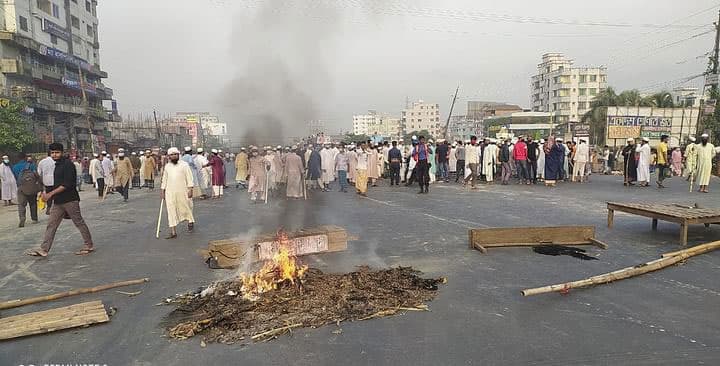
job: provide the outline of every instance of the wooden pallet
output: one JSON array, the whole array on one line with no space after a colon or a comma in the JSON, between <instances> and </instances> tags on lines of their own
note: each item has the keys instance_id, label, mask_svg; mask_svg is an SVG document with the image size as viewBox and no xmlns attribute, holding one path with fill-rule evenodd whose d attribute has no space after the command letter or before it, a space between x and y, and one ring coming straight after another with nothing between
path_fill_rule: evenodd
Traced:
<instances>
[{"instance_id":1,"label":"wooden pallet","mask_svg":"<svg viewBox=\"0 0 720 366\"><path fill-rule=\"evenodd\" d=\"M498 228L474 229L469 229L469 240L470 248L479 250L485 254L488 248L499 247L511 247L532 246L553 244L558 245L594 245L607 250L607 245L599 240L595 239L595 226L562 226L560 227L520 227Z\"/></svg>"},{"instance_id":2,"label":"wooden pallet","mask_svg":"<svg viewBox=\"0 0 720 366\"><path fill-rule=\"evenodd\" d=\"M271 259L273 255L277 253L279 246L276 240L276 233L256 236L249 241L245 241L237 239L226 239L210 241L207 252L201 254L206 258L213 256L221 268L235 268L242 263L247 255L253 256L249 260L253 262ZM300 256L328 252L342 251L347 249L348 236L346 230L340 227L327 225L288 233L290 241L290 250L293 255Z\"/></svg>"},{"instance_id":3,"label":"wooden pallet","mask_svg":"<svg viewBox=\"0 0 720 366\"><path fill-rule=\"evenodd\" d=\"M720 224L720 209L714 208L700 208L675 204L636 202L623 203L617 202L607 202L608 216L607 218L608 228L612 228L614 220L614 212L619 211L651 218L652 220L652 230L657 230L658 220L660 220L677 223L681 225L680 241L683 246L687 245L687 233L689 224L704 224L707 228L711 224Z\"/></svg>"},{"instance_id":4,"label":"wooden pallet","mask_svg":"<svg viewBox=\"0 0 720 366\"><path fill-rule=\"evenodd\" d=\"M101 301L92 301L49 310L30 313L0 319L0 340L10 339L19 337L52 332L60 330L90 325L100 323L108 322L109 318Z\"/></svg>"}]
</instances>

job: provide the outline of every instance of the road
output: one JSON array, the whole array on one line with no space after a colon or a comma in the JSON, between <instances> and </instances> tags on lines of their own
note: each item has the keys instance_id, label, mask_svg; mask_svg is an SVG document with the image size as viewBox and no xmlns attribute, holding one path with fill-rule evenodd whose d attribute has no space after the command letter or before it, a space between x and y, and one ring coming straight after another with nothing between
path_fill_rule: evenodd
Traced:
<instances>
[{"instance_id":1,"label":"road","mask_svg":"<svg viewBox=\"0 0 720 366\"><path fill-rule=\"evenodd\" d=\"M23 250L39 244L46 219L42 214L41 224L18 229L14 208L0 208L0 300L34 296L135 278L150 277L150 283L119 290L143 292L132 298L112 290L3 311L2 317L98 299L119 310L107 324L0 342L0 365L59 363L89 363L114 365L279 364L308 365L632 365L720 364L720 281L720 251L695 257L682 266L591 289L572 290L568 295L549 294L523 298L521 289L574 280L658 258L660 253L678 249L679 225L662 222L654 233L649 219L616 212L614 229L607 230L605 201L649 201L700 204L706 207L720 207L720 189L716 178L711 185L712 194L688 193L684 180L670 178L667 189L622 187L621 177L594 176L591 184L564 184L554 189L541 186L483 186L473 193L455 185L432 185L430 195L416 195L416 188L373 187L367 199L351 193L315 193L310 201L280 201L251 206L245 193L230 189L223 200L196 201L196 233L188 234L182 228L176 241L156 240L154 236L160 192L131 191L130 202L123 204L117 194L100 204L91 192L83 192L82 208L98 250L87 258L72 255L82 245L79 234L68 220L62 224L49 260L36 260L22 255ZM209 270L196 250L206 248L209 240L242 236L252 232L273 232L281 226L289 230L326 224L342 226L359 239L349 243L348 251L303 258L310 266L331 272L346 272L364 264L380 268L399 265L412 266L433 277L446 276L449 281L429 305L430 311L344 324L339 335L336 326L299 330L271 342L243 345L200 344L199 338L182 341L167 339L159 323L172 308L156 305L165 298L235 275L233 270ZM610 245L609 250L587 249L598 261L537 255L527 248L492 249L487 255L467 248L468 227L571 225L597 225L597 237ZM720 239L720 226L690 226L689 241L691 245Z\"/></svg>"}]
</instances>

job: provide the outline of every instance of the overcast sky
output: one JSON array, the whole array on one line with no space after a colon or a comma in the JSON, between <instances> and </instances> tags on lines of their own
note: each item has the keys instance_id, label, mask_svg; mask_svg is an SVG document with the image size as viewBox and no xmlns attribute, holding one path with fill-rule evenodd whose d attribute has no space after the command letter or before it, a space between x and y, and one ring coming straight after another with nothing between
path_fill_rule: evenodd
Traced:
<instances>
[{"instance_id":1,"label":"overcast sky","mask_svg":"<svg viewBox=\"0 0 720 366\"><path fill-rule=\"evenodd\" d=\"M208 111L219 113L234 134L243 134L249 125L260 128L278 122L288 137L306 134L304 118L323 119L329 132L351 130L352 115L373 109L399 116L407 98L439 103L446 116L455 87L461 85L460 98L455 115L464 113L467 99L509 102L530 108L530 81L544 52L563 52L578 65L607 65L609 85L617 89L669 89L680 84L683 78L703 73L714 38L712 23L718 17L719 1L699 0L684 2L665 0L546 1L528 0L487 1L469 0L151 0L103 0L98 8L102 68L110 74L107 84L113 88L122 114L142 112ZM682 85L700 86L702 77Z\"/></svg>"}]
</instances>

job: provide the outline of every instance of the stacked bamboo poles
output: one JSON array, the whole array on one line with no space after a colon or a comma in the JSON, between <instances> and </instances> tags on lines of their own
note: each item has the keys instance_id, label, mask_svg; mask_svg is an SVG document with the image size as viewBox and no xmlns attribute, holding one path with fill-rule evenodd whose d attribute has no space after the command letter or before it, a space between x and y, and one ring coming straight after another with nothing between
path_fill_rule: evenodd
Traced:
<instances>
[{"instance_id":1,"label":"stacked bamboo poles","mask_svg":"<svg viewBox=\"0 0 720 366\"><path fill-rule=\"evenodd\" d=\"M702 254L720 248L720 241L716 241L683 250L663 254L661 258L634 266L595 276L586 279L559 284L523 290L522 292L523 296L529 296L552 292L566 292L571 289L592 286L617 281L662 269L673 265L694 256Z\"/></svg>"}]
</instances>

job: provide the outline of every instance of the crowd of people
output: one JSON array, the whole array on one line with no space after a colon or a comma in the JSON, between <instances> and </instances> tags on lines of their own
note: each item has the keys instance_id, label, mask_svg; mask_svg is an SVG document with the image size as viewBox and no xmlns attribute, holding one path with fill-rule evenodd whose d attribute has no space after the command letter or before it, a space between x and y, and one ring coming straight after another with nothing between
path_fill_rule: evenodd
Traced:
<instances>
[{"instance_id":1,"label":"crowd of people","mask_svg":"<svg viewBox=\"0 0 720 366\"><path fill-rule=\"evenodd\" d=\"M351 185L357 194L367 196L369 187L376 187L380 179L388 179L391 187L412 186L417 182L420 194L427 194L432 183L453 181L477 190L477 183L506 185L512 183L528 185L543 183L549 187L563 181L584 183L589 181L592 162L602 162L601 173L617 172L616 167L621 169L625 185L649 186L651 171L655 170L657 188L665 188L664 180L671 175L682 176L693 184L698 184L700 192L708 193L712 162L717 150L704 133L698 142L691 136L683 150L668 148L668 136L663 135L657 147L651 148L648 139L628 139L626 146L616 152L592 148L585 138L567 142L553 136L537 141L528 136L502 140L472 137L466 141L426 140L425 136L413 136L407 145L402 141L360 141L349 143L306 143L290 146L241 148L236 155L212 148L209 153L200 148L185 147L182 152L174 147L166 151L148 150L128 153L120 148L115 155L104 151L90 158L68 157L60 144L50 144L47 157L36 163L31 156L23 156L14 165L6 155L0 164L1 195L5 205L18 204L19 227L25 227L28 205L32 223L38 223L38 204L44 205L49 221L42 247L27 254L46 257L62 218L71 218L82 234L86 244L78 254L90 254L95 248L80 212L78 193L84 185L92 184L100 201L117 192L126 203L131 189L154 190L159 175L161 195L166 206L170 229L169 240L177 237L176 225L187 220L189 232L194 229L193 199L221 199L228 187L228 167L234 167L236 190L246 190L252 203L267 203L269 198L308 199L308 191L329 192L336 183L339 192L349 192Z\"/></svg>"}]
</instances>

